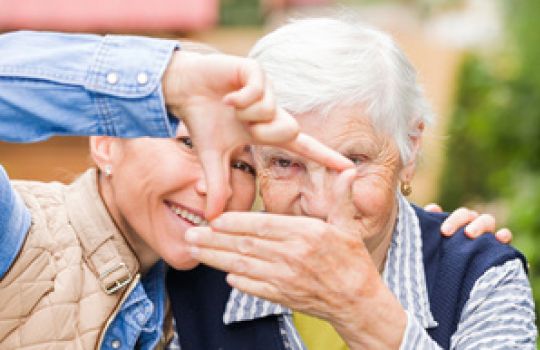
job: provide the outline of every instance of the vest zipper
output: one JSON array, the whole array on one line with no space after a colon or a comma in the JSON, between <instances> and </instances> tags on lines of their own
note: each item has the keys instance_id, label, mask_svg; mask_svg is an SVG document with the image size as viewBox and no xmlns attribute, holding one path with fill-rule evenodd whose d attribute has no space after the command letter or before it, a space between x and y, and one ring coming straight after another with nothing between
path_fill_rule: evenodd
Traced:
<instances>
[{"instance_id":1,"label":"vest zipper","mask_svg":"<svg viewBox=\"0 0 540 350\"><path fill-rule=\"evenodd\" d=\"M103 327L99 336L96 349L101 349L105 334L108 329L118 313L120 309L139 281L140 279L140 275L138 272L133 279L133 280L120 299L113 312L109 317L106 322L104 328Z\"/></svg>"}]
</instances>

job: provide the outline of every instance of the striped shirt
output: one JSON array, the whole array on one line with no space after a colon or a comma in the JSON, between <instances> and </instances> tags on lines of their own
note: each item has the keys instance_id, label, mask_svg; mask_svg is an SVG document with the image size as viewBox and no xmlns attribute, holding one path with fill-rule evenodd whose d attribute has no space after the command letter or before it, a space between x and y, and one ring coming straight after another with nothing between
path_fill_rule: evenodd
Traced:
<instances>
[{"instance_id":1,"label":"striped shirt","mask_svg":"<svg viewBox=\"0 0 540 350\"><path fill-rule=\"evenodd\" d=\"M531 290L526 274L520 260L515 259L489 269L477 280L463 309L457 329L451 338L451 349L535 349L537 333L535 322L535 313ZM385 283L401 303L407 314L407 324L400 350L440 349L439 345L428 335L426 329L438 326L431 312L425 277L422 250L421 232L418 219L412 206L399 194L399 212L397 222L388 253L382 277ZM290 309L244 293L233 288L222 319L225 324L247 321L272 315L279 315L280 327L286 349L291 350L305 350L306 348L294 326ZM180 349L176 336L170 349Z\"/></svg>"}]
</instances>

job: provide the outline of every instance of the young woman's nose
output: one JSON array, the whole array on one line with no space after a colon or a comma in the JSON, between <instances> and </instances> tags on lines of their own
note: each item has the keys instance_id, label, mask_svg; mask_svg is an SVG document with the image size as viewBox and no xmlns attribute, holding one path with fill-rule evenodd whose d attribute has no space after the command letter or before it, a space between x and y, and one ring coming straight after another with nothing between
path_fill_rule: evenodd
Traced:
<instances>
[{"instance_id":1,"label":"young woman's nose","mask_svg":"<svg viewBox=\"0 0 540 350\"><path fill-rule=\"evenodd\" d=\"M198 172L194 175L197 177L195 183L195 189L198 194L206 197L208 193L208 186L207 179L202 168L196 171ZM220 186L222 186L221 190L225 197L225 201L229 200L232 195L232 189L230 183L229 176L226 181Z\"/></svg>"},{"instance_id":2,"label":"young woman's nose","mask_svg":"<svg viewBox=\"0 0 540 350\"><path fill-rule=\"evenodd\" d=\"M204 176L202 176L198 178L195 184L195 189L198 194L202 196L206 196L207 192L207 187L206 180Z\"/></svg>"}]
</instances>

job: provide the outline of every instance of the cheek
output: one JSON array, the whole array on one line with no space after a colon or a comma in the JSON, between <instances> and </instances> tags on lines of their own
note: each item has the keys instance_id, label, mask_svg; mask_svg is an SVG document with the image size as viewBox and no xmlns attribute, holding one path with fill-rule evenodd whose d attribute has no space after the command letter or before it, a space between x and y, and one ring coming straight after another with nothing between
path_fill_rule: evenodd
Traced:
<instances>
[{"instance_id":1,"label":"cheek","mask_svg":"<svg viewBox=\"0 0 540 350\"><path fill-rule=\"evenodd\" d=\"M391 181L381 181L376 178L366 178L357 180L353 185L353 200L360 216L360 217L373 219L380 218L385 220L392 210L395 197L395 184Z\"/></svg>"},{"instance_id":2,"label":"cheek","mask_svg":"<svg viewBox=\"0 0 540 350\"><path fill-rule=\"evenodd\" d=\"M255 198L256 190L256 186L255 179L249 175L245 175L241 175L236 177L233 176L231 185L233 193L231 198L227 206L226 211L246 211L250 210L253 204Z\"/></svg>"},{"instance_id":3,"label":"cheek","mask_svg":"<svg viewBox=\"0 0 540 350\"><path fill-rule=\"evenodd\" d=\"M295 185L291 183L283 183L278 181L266 180L263 179L260 186L262 199L264 204L265 210L272 213L281 214L294 214L294 209L295 199L298 198L298 192Z\"/></svg>"}]
</instances>

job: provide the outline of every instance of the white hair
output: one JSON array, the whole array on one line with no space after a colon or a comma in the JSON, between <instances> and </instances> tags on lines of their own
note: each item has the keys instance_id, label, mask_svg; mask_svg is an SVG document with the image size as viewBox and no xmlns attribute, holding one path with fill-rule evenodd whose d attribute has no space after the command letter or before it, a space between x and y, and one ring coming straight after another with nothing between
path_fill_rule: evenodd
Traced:
<instances>
[{"instance_id":1,"label":"white hair","mask_svg":"<svg viewBox=\"0 0 540 350\"><path fill-rule=\"evenodd\" d=\"M273 84L278 104L294 115L312 112L328 115L335 107L360 107L370 118L376 130L387 134L395 140L403 163L409 162L411 155L411 146L410 137L418 134L418 122L426 124L431 121L431 112L422 90L416 79L416 72L402 51L388 35L378 30L361 24L326 18L312 18L293 21L261 38L252 49L249 55L260 63Z\"/></svg>"}]
</instances>

